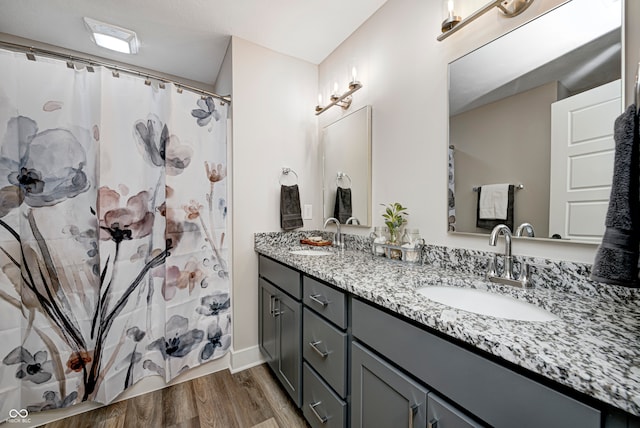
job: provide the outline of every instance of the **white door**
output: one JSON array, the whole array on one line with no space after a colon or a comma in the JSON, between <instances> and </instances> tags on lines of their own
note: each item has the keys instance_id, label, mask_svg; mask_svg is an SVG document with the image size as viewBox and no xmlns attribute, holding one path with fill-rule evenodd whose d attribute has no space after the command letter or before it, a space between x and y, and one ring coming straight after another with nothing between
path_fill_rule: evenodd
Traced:
<instances>
[{"instance_id":1,"label":"white door","mask_svg":"<svg viewBox=\"0 0 640 428\"><path fill-rule=\"evenodd\" d=\"M600 242L606 226L604 226L613 175L614 151L613 129L615 120L622 112L621 95L621 81L617 80L551 104L551 149L549 235L558 234L564 239Z\"/></svg>"}]
</instances>

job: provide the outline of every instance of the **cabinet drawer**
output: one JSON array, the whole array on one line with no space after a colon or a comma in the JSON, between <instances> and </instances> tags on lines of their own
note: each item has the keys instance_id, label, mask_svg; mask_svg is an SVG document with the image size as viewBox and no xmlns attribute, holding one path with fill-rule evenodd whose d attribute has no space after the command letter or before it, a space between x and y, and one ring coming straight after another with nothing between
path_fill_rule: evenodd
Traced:
<instances>
[{"instance_id":1,"label":"cabinet drawer","mask_svg":"<svg viewBox=\"0 0 640 428\"><path fill-rule=\"evenodd\" d=\"M460 406L495 427L556 427L563 428L571 426L586 428L600 428L600 411L470 351L463 348L363 302L352 299L352 335L356 337Z\"/></svg>"},{"instance_id":2,"label":"cabinet drawer","mask_svg":"<svg viewBox=\"0 0 640 428\"><path fill-rule=\"evenodd\" d=\"M259 260L259 275L277 286L295 298L300 300L301 296L300 273L266 257L260 255Z\"/></svg>"},{"instance_id":3,"label":"cabinet drawer","mask_svg":"<svg viewBox=\"0 0 640 428\"><path fill-rule=\"evenodd\" d=\"M429 393L428 397L427 414L428 428L481 428L484 426L478 423L477 423L441 398L433 393Z\"/></svg>"},{"instance_id":4,"label":"cabinet drawer","mask_svg":"<svg viewBox=\"0 0 640 428\"><path fill-rule=\"evenodd\" d=\"M303 302L308 306L331 321L342 329L346 329L346 295L342 292L311 278L303 276Z\"/></svg>"},{"instance_id":5,"label":"cabinet drawer","mask_svg":"<svg viewBox=\"0 0 640 428\"><path fill-rule=\"evenodd\" d=\"M347 388L346 364L347 342L347 335L334 327L325 320L305 307L303 311L303 357L341 397L345 397Z\"/></svg>"},{"instance_id":6,"label":"cabinet drawer","mask_svg":"<svg viewBox=\"0 0 640 428\"><path fill-rule=\"evenodd\" d=\"M302 408L305 418L313 428L337 428L347 427L346 422L347 410L346 403L339 398L305 362L303 365L303 404Z\"/></svg>"}]
</instances>

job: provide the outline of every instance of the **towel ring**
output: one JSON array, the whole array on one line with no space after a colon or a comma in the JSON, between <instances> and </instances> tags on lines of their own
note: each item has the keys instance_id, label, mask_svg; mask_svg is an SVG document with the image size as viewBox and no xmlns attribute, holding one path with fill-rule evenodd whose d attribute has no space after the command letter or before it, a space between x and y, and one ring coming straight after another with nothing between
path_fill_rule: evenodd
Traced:
<instances>
[{"instance_id":1,"label":"towel ring","mask_svg":"<svg viewBox=\"0 0 640 428\"><path fill-rule=\"evenodd\" d=\"M279 178L279 185L283 185L282 179L283 177L287 177L291 173L295 176L295 180L294 185L298 183L298 176L296 172L292 169L291 168L283 167L282 170L281 174Z\"/></svg>"},{"instance_id":2,"label":"towel ring","mask_svg":"<svg viewBox=\"0 0 640 428\"><path fill-rule=\"evenodd\" d=\"M352 181L349 175L345 173L341 172L338 172L336 176L336 185L339 186L339 182L345 178L349 180L349 183L348 188L350 188L352 184Z\"/></svg>"}]
</instances>

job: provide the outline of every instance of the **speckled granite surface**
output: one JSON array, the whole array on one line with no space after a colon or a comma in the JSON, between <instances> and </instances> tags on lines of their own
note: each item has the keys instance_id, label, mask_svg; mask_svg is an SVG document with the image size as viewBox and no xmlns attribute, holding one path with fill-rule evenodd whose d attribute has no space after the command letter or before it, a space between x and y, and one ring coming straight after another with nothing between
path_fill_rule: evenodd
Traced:
<instances>
[{"instance_id":1,"label":"speckled granite surface","mask_svg":"<svg viewBox=\"0 0 640 428\"><path fill-rule=\"evenodd\" d=\"M640 417L640 293L636 290L601 285L587 280L589 266L570 263L536 259L539 264L548 265L549 269L538 269L537 287L528 291L487 282L482 277L484 262L470 262L473 258L483 260L489 253L433 247L425 248L425 265L414 265L374 256L367 251L366 240L351 236L347 241L348 248L358 248L326 256L304 256L290 254L289 249L300 248L299 239L314 232L255 234L255 251L282 262L307 274L335 285L351 293L534 372ZM558 316L560 320L544 323L506 320L459 310L429 300L416 292L417 288L432 285L445 285L476 288L506 294L539 306Z\"/></svg>"}]
</instances>

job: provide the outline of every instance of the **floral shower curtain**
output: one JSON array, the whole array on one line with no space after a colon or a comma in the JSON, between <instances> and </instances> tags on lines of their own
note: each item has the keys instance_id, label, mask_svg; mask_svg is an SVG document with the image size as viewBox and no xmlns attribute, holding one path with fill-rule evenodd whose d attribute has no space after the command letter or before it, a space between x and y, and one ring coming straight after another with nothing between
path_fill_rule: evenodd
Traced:
<instances>
[{"instance_id":1,"label":"floral shower curtain","mask_svg":"<svg viewBox=\"0 0 640 428\"><path fill-rule=\"evenodd\" d=\"M63 407L88 400L106 403L143 377L160 374L167 381L188 369L224 355L231 343L228 261L231 240L226 236L226 131L227 105L185 91L179 94L173 86L145 85L143 79L122 74L117 78L101 67L92 72L68 67L65 62L43 58L28 62L24 55L0 50L0 221L0 379L0 421L23 413Z\"/></svg>"}]
</instances>

